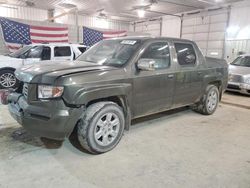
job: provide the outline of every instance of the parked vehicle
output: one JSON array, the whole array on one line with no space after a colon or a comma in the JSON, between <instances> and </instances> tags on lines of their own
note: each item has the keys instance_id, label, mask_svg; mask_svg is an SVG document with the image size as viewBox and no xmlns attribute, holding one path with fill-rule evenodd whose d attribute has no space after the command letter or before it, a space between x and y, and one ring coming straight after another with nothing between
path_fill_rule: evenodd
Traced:
<instances>
[{"instance_id":1,"label":"parked vehicle","mask_svg":"<svg viewBox=\"0 0 250 188\"><path fill-rule=\"evenodd\" d=\"M28 45L20 49L15 52L8 55L0 55L0 89L16 88L19 86L19 82L14 75L14 71L21 66L47 60L48 61L52 60L54 64L56 61L73 60L86 50L86 46L77 44L61 43L52 43L48 44L36 44Z\"/></svg>"},{"instance_id":2,"label":"parked vehicle","mask_svg":"<svg viewBox=\"0 0 250 188\"><path fill-rule=\"evenodd\" d=\"M229 82L227 88L228 91L232 91L237 92L244 94L250 95L250 55L242 55L237 58L230 64L229 69Z\"/></svg>"},{"instance_id":3,"label":"parked vehicle","mask_svg":"<svg viewBox=\"0 0 250 188\"><path fill-rule=\"evenodd\" d=\"M24 67L16 71L17 78L25 83L22 93L11 93L8 97L9 111L14 118L25 128L35 135L60 140L70 136L72 132L76 128L81 146L92 153L98 154L106 152L114 148L120 140L124 131L129 129L131 120L140 117L184 106L191 106L195 111L207 115L214 114L223 92L226 88L228 79L228 66L225 60L204 57L195 43L188 40L165 38L153 38L135 37L101 41L78 58L76 63L65 62L59 63L48 63Z\"/></svg>"}]
</instances>

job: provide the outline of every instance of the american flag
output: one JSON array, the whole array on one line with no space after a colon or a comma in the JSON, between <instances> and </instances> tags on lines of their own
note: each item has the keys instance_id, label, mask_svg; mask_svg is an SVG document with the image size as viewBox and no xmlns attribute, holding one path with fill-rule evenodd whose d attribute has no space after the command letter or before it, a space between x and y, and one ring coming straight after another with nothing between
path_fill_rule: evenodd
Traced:
<instances>
[{"instance_id":1,"label":"american flag","mask_svg":"<svg viewBox=\"0 0 250 188\"><path fill-rule=\"evenodd\" d=\"M87 46L91 46L100 41L104 39L111 38L122 37L127 35L127 32L125 31L100 31L93 29L85 27L83 27L83 44Z\"/></svg>"},{"instance_id":2,"label":"american flag","mask_svg":"<svg viewBox=\"0 0 250 188\"><path fill-rule=\"evenodd\" d=\"M68 42L68 28L64 27L52 27L36 26L25 24L0 17L0 22L4 39L7 47L8 47L11 52L15 51L24 45L27 45L33 43L40 43L61 42Z\"/></svg>"}]
</instances>

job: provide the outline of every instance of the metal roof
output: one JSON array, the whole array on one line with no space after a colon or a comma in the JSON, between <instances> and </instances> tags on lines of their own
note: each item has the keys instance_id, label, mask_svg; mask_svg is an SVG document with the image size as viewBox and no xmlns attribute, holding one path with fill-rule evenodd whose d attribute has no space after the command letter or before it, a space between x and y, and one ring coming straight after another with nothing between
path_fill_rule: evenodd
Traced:
<instances>
[{"instance_id":1,"label":"metal roof","mask_svg":"<svg viewBox=\"0 0 250 188\"><path fill-rule=\"evenodd\" d=\"M183 12L199 10L217 6L218 7L230 3L241 1L242 0L1 0L1 4L22 6L26 6L49 10L52 9L61 9L74 8L74 7L78 9L79 14L86 15L84 14L95 16L106 16L110 18L124 18L129 21L134 20L138 20L137 9L143 9L146 11L145 18L150 18L160 16L166 14L175 14Z\"/></svg>"}]
</instances>

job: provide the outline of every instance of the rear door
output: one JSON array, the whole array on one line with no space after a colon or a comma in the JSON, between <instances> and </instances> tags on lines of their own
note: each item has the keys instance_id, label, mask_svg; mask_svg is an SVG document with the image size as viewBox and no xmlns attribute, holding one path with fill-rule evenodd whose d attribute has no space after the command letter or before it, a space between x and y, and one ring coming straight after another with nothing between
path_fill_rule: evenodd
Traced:
<instances>
[{"instance_id":1,"label":"rear door","mask_svg":"<svg viewBox=\"0 0 250 188\"><path fill-rule=\"evenodd\" d=\"M170 48L168 41L159 40L161 41L156 41L148 43L144 49L144 50L136 62L136 63L141 59L151 59L155 61L155 70L147 71L139 70L135 70L133 85L133 107L134 117L138 117L158 112L171 108L173 100L174 89L175 75L174 73L175 69L174 65L171 62L172 58L170 52Z\"/></svg>"},{"instance_id":2,"label":"rear door","mask_svg":"<svg viewBox=\"0 0 250 188\"><path fill-rule=\"evenodd\" d=\"M198 59L197 53L194 46L191 42L174 42L174 44L176 55L176 63L177 67L176 78L176 82L174 100L174 106L176 107L191 104L198 100L200 97L202 85L203 72L199 69L201 69L201 62L199 62L199 57Z\"/></svg>"},{"instance_id":3,"label":"rear door","mask_svg":"<svg viewBox=\"0 0 250 188\"><path fill-rule=\"evenodd\" d=\"M55 45L54 50L53 60L63 60L61 61L68 60L73 60L73 54L72 50L70 46L56 46Z\"/></svg>"}]
</instances>

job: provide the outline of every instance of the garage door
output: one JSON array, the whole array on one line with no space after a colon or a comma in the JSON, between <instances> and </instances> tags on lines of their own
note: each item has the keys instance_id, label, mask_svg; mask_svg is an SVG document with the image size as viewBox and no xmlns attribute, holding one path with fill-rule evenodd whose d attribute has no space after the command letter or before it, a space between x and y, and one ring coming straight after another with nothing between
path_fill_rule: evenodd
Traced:
<instances>
[{"instance_id":1,"label":"garage door","mask_svg":"<svg viewBox=\"0 0 250 188\"><path fill-rule=\"evenodd\" d=\"M202 51L204 55L212 57L223 58L224 56L225 34L226 29L228 24L228 11L226 10L221 10L219 11L211 12L207 12L206 15L200 13L196 15L190 16L185 16L183 19L182 38L189 39L195 41L198 45Z\"/></svg>"},{"instance_id":2,"label":"garage door","mask_svg":"<svg viewBox=\"0 0 250 188\"><path fill-rule=\"evenodd\" d=\"M229 63L230 62L231 62L240 55L243 54L250 54L250 40L248 39L244 39L242 40L227 40L226 43L226 53L225 55Z\"/></svg>"},{"instance_id":3,"label":"garage door","mask_svg":"<svg viewBox=\"0 0 250 188\"><path fill-rule=\"evenodd\" d=\"M146 33L150 34L152 36L158 37L156 36L161 36L161 25L162 19L158 19L156 20L148 21L135 23L135 32Z\"/></svg>"}]
</instances>

